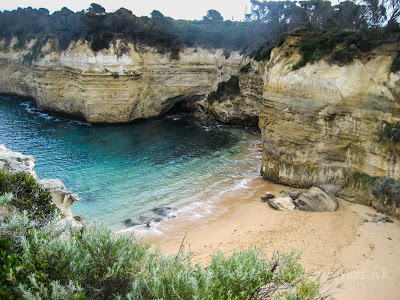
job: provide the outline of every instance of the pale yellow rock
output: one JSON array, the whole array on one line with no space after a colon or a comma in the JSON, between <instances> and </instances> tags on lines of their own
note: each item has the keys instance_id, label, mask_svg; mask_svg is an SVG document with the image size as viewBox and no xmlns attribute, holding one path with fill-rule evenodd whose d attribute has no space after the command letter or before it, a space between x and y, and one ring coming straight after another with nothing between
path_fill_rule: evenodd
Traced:
<instances>
[{"instance_id":1,"label":"pale yellow rock","mask_svg":"<svg viewBox=\"0 0 400 300\"><path fill-rule=\"evenodd\" d=\"M160 54L153 48L147 46L137 50L134 44L125 44L130 53L121 53L119 42L115 45L111 45L110 49L93 53L86 42L81 41L71 44L67 50L60 53L51 50L51 40L42 50L44 56L29 65L23 62L23 56L30 50L15 52L12 48L15 38L8 48L0 53L0 93L11 93L23 96L33 97L39 106L48 110L80 116L91 122L129 122L136 119L153 117L167 112L176 102L184 100L200 100L216 89L219 82L226 81L233 75L237 75L245 57L237 52L233 52L226 59L222 50L211 51L199 48L186 48L180 52L178 60L171 59L170 54Z\"/></svg>"},{"instance_id":2,"label":"pale yellow rock","mask_svg":"<svg viewBox=\"0 0 400 300\"><path fill-rule=\"evenodd\" d=\"M273 50L270 61L266 64L262 111L260 118L260 127L262 131L263 149L263 158L261 174L278 182L296 186L308 186L319 183L333 183L346 184L350 173L358 172L374 177L386 176L400 180L400 145L381 138L385 124L400 125L400 73L390 73L391 63L396 54L396 44L385 44L345 66L340 66L321 60L314 64L309 64L299 70L293 70L293 65L300 60L296 38L291 38L278 49Z\"/></svg>"}]
</instances>

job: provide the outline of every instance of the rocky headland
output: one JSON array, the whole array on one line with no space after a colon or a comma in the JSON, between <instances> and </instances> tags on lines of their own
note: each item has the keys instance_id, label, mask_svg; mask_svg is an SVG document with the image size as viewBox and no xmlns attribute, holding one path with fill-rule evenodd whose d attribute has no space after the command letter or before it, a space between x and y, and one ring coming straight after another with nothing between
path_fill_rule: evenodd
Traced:
<instances>
[{"instance_id":1,"label":"rocky headland","mask_svg":"<svg viewBox=\"0 0 400 300\"><path fill-rule=\"evenodd\" d=\"M0 145L0 171L13 174L20 172L24 172L30 175L42 186L49 189L51 193L53 203L60 209L60 213L67 217L72 217L71 208L74 202L80 200L78 196L67 189L66 187L60 179L40 179L34 170L35 162L35 158L32 156L23 154L18 152L14 152L3 145Z\"/></svg>"},{"instance_id":2,"label":"rocky headland","mask_svg":"<svg viewBox=\"0 0 400 300\"><path fill-rule=\"evenodd\" d=\"M134 120L160 116L176 109L190 110L196 117L247 126L260 125L263 149L261 175L275 182L297 187L310 187L317 184L329 183L340 184L345 188L338 195L349 201L371 205L384 213L399 216L400 193L398 188L400 176L400 101L400 74L391 72L390 67L399 47L394 43L385 43L344 65L335 64L323 59L300 68L294 68L301 58L299 50L299 41L301 37L289 35L281 46L273 50L269 60L260 62L237 52L226 53L221 49L184 48L176 58L169 53L159 53L153 48L118 41L105 50L93 52L87 42L80 41L71 43L68 49L61 52L53 51L51 40L42 48L40 57L34 61L28 62L23 58L32 51L33 40L25 49L17 52L12 49L16 38L6 47L3 40L0 55L0 92L32 97L39 106L48 110L81 117L92 123L130 122Z\"/></svg>"}]
</instances>

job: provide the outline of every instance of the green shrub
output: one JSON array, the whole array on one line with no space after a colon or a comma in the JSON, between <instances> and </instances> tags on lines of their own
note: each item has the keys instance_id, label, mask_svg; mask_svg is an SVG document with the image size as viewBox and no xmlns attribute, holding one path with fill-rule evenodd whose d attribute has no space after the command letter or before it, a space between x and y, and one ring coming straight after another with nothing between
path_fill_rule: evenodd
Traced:
<instances>
[{"instance_id":1,"label":"green shrub","mask_svg":"<svg viewBox=\"0 0 400 300\"><path fill-rule=\"evenodd\" d=\"M338 30L336 27L319 30L306 31L300 42L299 49L301 56L301 60L292 67L296 70L303 67L309 63L311 64L327 56L331 55L330 60L333 63L343 65L351 63L355 58L359 56L361 52L367 52L379 45L379 39L375 30L354 31L346 30Z\"/></svg>"},{"instance_id":2,"label":"green shrub","mask_svg":"<svg viewBox=\"0 0 400 300\"><path fill-rule=\"evenodd\" d=\"M400 207L400 182L398 182L391 178L385 177L382 178L376 181L375 185L372 189L371 191L373 195L379 199L384 205L390 205L394 204L398 207Z\"/></svg>"},{"instance_id":3,"label":"green shrub","mask_svg":"<svg viewBox=\"0 0 400 300\"><path fill-rule=\"evenodd\" d=\"M248 72L252 69L251 67L251 63L246 64L245 66L241 67L240 72L243 73L250 73Z\"/></svg>"},{"instance_id":4,"label":"green shrub","mask_svg":"<svg viewBox=\"0 0 400 300\"><path fill-rule=\"evenodd\" d=\"M36 182L36 180L29 174L22 172L11 174L3 172L0 172L0 194L11 193L15 196L13 198L10 202L12 204L20 211L26 210L31 218L41 222L50 219L58 210L52 201L51 195L49 190L44 188Z\"/></svg>"},{"instance_id":5,"label":"green shrub","mask_svg":"<svg viewBox=\"0 0 400 300\"><path fill-rule=\"evenodd\" d=\"M12 193L4 193L4 194L0 196L0 205L5 205L13 200L13 196L14 197Z\"/></svg>"},{"instance_id":6,"label":"green shrub","mask_svg":"<svg viewBox=\"0 0 400 300\"><path fill-rule=\"evenodd\" d=\"M390 71L394 73L398 72L399 70L400 72L400 52L399 50L396 56L393 60Z\"/></svg>"},{"instance_id":7,"label":"green shrub","mask_svg":"<svg viewBox=\"0 0 400 300\"><path fill-rule=\"evenodd\" d=\"M239 77L237 76L232 76L228 81L219 83L216 91L211 92L208 97L208 102L213 103L216 101L221 101L227 99L233 99L234 97L235 96L240 94Z\"/></svg>"},{"instance_id":8,"label":"green shrub","mask_svg":"<svg viewBox=\"0 0 400 300\"><path fill-rule=\"evenodd\" d=\"M400 126L398 125L386 124L383 131L383 137L393 143L399 143L400 141Z\"/></svg>"},{"instance_id":9,"label":"green shrub","mask_svg":"<svg viewBox=\"0 0 400 300\"><path fill-rule=\"evenodd\" d=\"M331 60L333 62L340 65L344 65L348 64L352 62L356 56L356 52L350 49L346 48L344 49L340 49L336 50L332 53Z\"/></svg>"},{"instance_id":10,"label":"green shrub","mask_svg":"<svg viewBox=\"0 0 400 300\"><path fill-rule=\"evenodd\" d=\"M270 47L261 47L250 55L252 57L257 61L268 61L270 58L271 53L274 47L272 46L268 46Z\"/></svg>"},{"instance_id":11,"label":"green shrub","mask_svg":"<svg viewBox=\"0 0 400 300\"><path fill-rule=\"evenodd\" d=\"M0 224L1 265L0 270L0 298L10 299L23 297L33 299L187 299L249 299L272 294L289 289L291 294L303 296L295 299L304 299L319 294L320 281L313 281L306 276L303 268L298 262L301 253L293 252L281 255L274 255L271 259L267 259L260 250L251 248L243 252L235 252L229 257L224 257L221 252L215 253L209 266L205 268L198 264L193 264L190 256L181 251L177 255L165 257L159 250L149 252L149 244L136 241L133 236L124 236L116 237L110 229L94 224L87 228L74 225L70 222L53 220L41 228L37 228L25 212L15 216Z\"/></svg>"},{"instance_id":12,"label":"green shrub","mask_svg":"<svg viewBox=\"0 0 400 300\"><path fill-rule=\"evenodd\" d=\"M118 79L119 77L119 76L118 72L112 72L111 74L114 79Z\"/></svg>"}]
</instances>

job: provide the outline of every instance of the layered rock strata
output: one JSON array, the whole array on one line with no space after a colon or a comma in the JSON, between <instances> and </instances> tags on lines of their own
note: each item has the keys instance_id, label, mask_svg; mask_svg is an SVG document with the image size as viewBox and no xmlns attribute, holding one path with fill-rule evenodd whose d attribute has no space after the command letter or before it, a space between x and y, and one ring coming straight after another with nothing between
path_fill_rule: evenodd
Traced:
<instances>
[{"instance_id":1,"label":"layered rock strata","mask_svg":"<svg viewBox=\"0 0 400 300\"><path fill-rule=\"evenodd\" d=\"M223 50L207 50L200 48L186 48L180 52L179 59L172 59L170 54L158 54L155 48L145 47L138 49L135 45L118 42L106 50L93 53L86 42L80 41L73 44L64 52L52 51L51 40L41 51L41 58L30 63L23 59L32 51L33 41L27 46L26 50L17 52L13 50L15 39L5 48L3 40L0 55L0 93L10 93L34 98L38 105L45 109L82 117L91 122L129 122L137 119L154 117L164 114L177 102L200 100L216 89L219 82L226 81L233 75L237 75L245 57L237 52L230 53L229 57L225 56Z\"/></svg>"},{"instance_id":2,"label":"layered rock strata","mask_svg":"<svg viewBox=\"0 0 400 300\"><path fill-rule=\"evenodd\" d=\"M400 73L390 73L390 66L396 54L396 45L386 44L344 66L333 65L324 59L294 71L293 66L300 60L297 37L291 37L279 48L274 50L266 67L262 110L260 119L263 147L261 175L277 182L299 187L308 187L314 184L323 183L351 184L352 179L362 174L372 178L388 177L400 180L400 143L389 139L385 133L388 128L398 128L400 124Z\"/></svg>"}]
</instances>

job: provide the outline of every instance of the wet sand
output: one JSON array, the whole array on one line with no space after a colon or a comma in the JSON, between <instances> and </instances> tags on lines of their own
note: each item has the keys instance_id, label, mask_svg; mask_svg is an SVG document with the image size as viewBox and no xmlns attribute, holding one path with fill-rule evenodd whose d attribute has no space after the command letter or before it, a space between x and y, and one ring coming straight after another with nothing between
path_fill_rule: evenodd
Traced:
<instances>
[{"instance_id":1,"label":"wet sand","mask_svg":"<svg viewBox=\"0 0 400 300\"><path fill-rule=\"evenodd\" d=\"M400 222L396 220L381 227L371 222L363 223L359 221L369 217L364 213L376 213L373 208L347 202L339 199L340 207L336 212L318 213L303 212L298 210L287 212L276 211L259 198L264 191L273 191L277 197L292 188L275 184L261 178L249 182L246 188L231 191L222 195L220 201L214 205L213 212L200 218L184 214L166 221L154 231L142 231L139 235L143 235L168 254L176 254L184 238L185 249L194 254L194 261L207 265L214 250L221 250L228 256L233 250L242 251L251 246L257 246L267 254L271 254L276 250L287 252L293 249L305 249L300 262L307 270L326 271L335 266L342 266L349 272L338 279L345 285L333 295L338 299L400 299Z\"/></svg>"}]
</instances>

